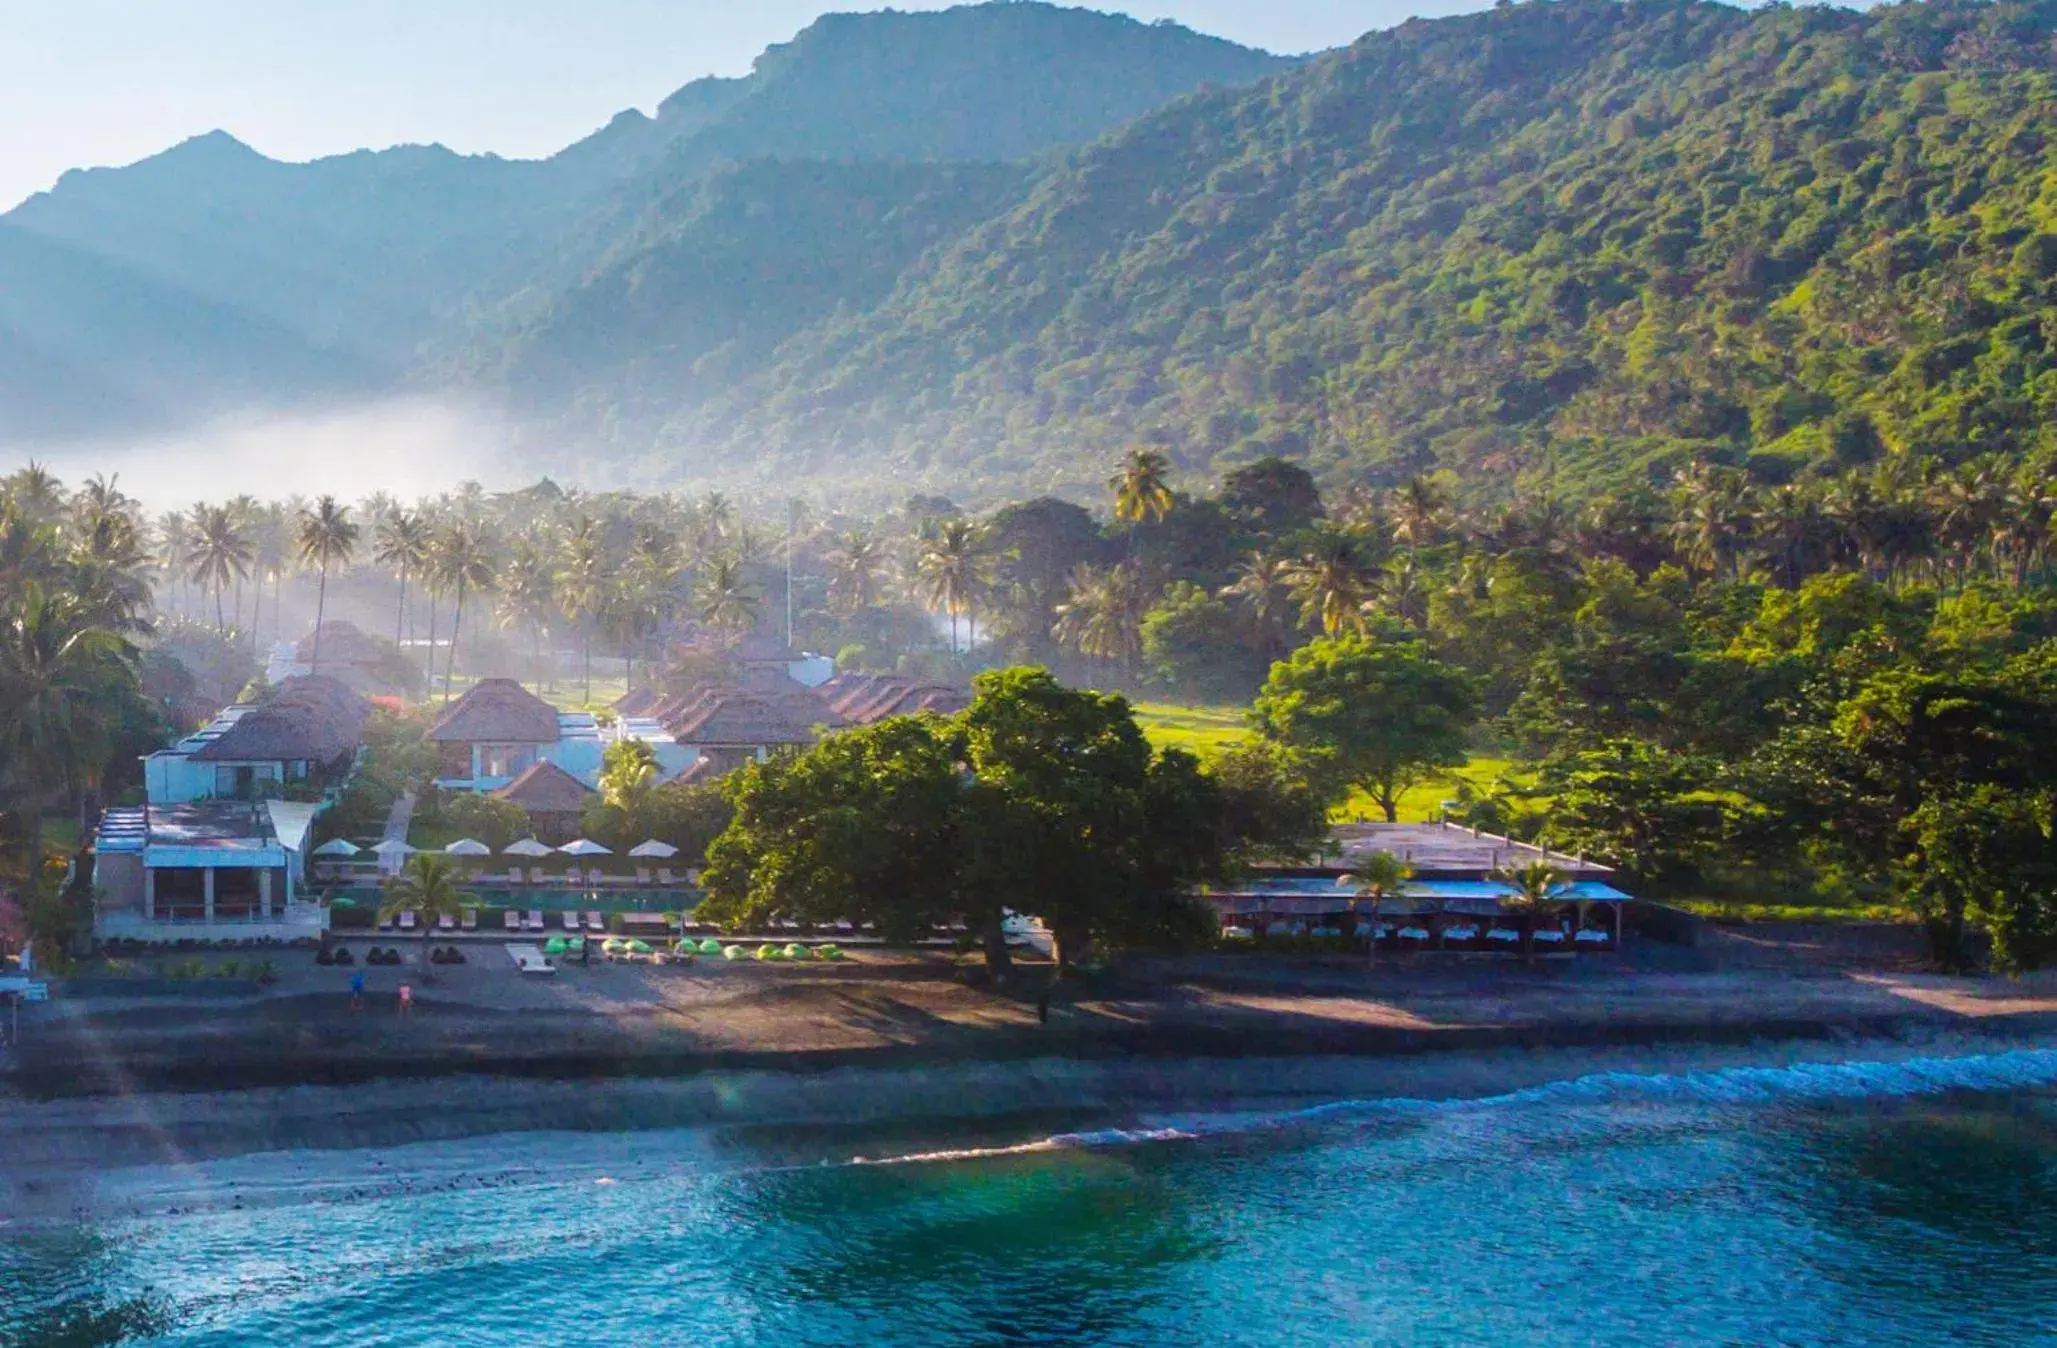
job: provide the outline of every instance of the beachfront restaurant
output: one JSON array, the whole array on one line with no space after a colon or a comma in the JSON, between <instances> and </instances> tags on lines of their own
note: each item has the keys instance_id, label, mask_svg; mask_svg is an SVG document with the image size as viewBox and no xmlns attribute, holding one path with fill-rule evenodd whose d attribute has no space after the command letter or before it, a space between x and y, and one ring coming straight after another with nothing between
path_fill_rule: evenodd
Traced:
<instances>
[{"instance_id":1,"label":"beachfront restaurant","mask_svg":"<svg viewBox=\"0 0 2057 1348\"><path fill-rule=\"evenodd\" d=\"M1355 824L1337 827L1325 856L1306 866L1263 870L1204 894L1228 937L1346 937L1392 950L1519 951L1531 922L1534 950L1598 952L1619 949L1623 936L1623 906L1631 897L1611 884L1611 869L1588 859L1448 824ZM1539 914L1531 915L1512 902L1516 888L1503 877L1505 871L1537 861L1546 862L1563 876ZM1355 872L1375 852L1389 853L1402 861L1409 874L1396 893L1376 899L1364 894Z\"/></svg>"},{"instance_id":2,"label":"beachfront restaurant","mask_svg":"<svg viewBox=\"0 0 2057 1348\"><path fill-rule=\"evenodd\" d=\"M308 837L319 805L274 801L222 801L110 809L103 815L94 844L95 934L99 939L137 939L142 941L293 939L320 935L325 919L320 904L304 893Z\"/></svg>"}]
</instances>

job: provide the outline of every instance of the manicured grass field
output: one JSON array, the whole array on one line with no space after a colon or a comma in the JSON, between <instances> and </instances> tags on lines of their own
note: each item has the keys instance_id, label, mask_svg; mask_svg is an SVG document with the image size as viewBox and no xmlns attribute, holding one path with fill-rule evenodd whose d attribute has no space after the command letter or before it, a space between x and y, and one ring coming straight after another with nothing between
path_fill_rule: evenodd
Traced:
<instances>
[{"instance_id":1,"label":"manicured grass field","mask_svg":"<svg viewBox=\"0 0 2057 1348\"><path fill-rule=\"evenodd\" d=\"M1245 707L1189 706L1157 702L1136 703L1137 720L1154 746L1183 748L1204 759L1224 749L1250 734ZM1511 769L1511 760L1491 757L1472 758L1465 766L1422 783L1403 794L1398 807L1403 822L1436 819L1442 801L1449 799L1459 778L1483 786ZM1356 793L1335 811L1337 820L1380 820L1383 814L1369 797Z\"/></svg>"}]
</instances>

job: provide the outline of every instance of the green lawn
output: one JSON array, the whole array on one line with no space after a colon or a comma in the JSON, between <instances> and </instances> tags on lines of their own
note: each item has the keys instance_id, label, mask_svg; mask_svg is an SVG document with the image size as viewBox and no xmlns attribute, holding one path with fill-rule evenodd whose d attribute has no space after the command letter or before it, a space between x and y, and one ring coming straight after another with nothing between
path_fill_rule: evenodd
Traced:
<instances>
[{"instance_id":1,"label":"green lawn","mask_svg":"<svg viewBox=\"0 0 2057 1348\"><path fill-rule=\"evenodd\" d=\"M1250 735L1246 708L1227 706L1187 706L1158 702L1136 703L1137 720L1154 746L1183 748L1204 759ZM1511 769L1510 759L1478 756L1460 768L1417 785L1402 796L1398 811L1403 822L1436 819L1442 801L1449 798L1458 778L1483 785ZM1369 797L1358 792L1335 811L1337 820L1381 819L1384 815Z\"/></svg>"}]
</instances>

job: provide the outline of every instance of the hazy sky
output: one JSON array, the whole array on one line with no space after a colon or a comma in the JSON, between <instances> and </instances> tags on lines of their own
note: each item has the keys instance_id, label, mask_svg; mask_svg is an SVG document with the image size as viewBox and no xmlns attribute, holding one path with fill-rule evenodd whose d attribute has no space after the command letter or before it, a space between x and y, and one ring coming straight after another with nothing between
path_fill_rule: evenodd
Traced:
<instances>
[{"instance_id":1,"label":"hazy sky","mask_svg":"<svg viewBox=\"0 0 2057 1348\"><path fill-rule=\"evenodd\" d=\"M221 127L274 157L297 159L412 141L526 157L552 152L631 106L647 109L687 80L706 74L742 74L765 45L785 40L823 11L883 7L863 0L838 5L817 0L0 0L0 210L49 185L67 168L129 163L195 134ZM1410 16L1483 8L1483 0L1102 0L1091 7L1127 12L1140 19L1173 18L1204 32L1285 53L1328 48ZM899 9L943 8L948 0L895 0Z\"/></svg>"}]
</instances>

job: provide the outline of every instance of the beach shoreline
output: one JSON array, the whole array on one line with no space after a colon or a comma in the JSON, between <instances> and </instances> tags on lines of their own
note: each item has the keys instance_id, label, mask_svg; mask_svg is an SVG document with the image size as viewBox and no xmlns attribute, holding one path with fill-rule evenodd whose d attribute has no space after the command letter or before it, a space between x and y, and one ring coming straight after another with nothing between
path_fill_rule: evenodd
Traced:
<instances>
[{"instance_id":1,"label":"beach shoreline","mask_svg":"<svg viewBox=\"0 0 2057 1348\"><path fill-rule=\"evenodd\" d=\"M1906 1063L1929 1075L1937 1064L1989 1062L2012 1054L2057 1052L2057 1024L2013 1022L1962 1029L1925 1021L1884 1036L1816 1036L1715 1042L1683 1036L1637 1044L1512 1045L1390 1055L1032 1058L912 1065L841 1065L801 1070L750 1068L570 1081L470 1074L337 1085L311 1084L11 1101L0 1139L0 1199L13 1222L65 1221L93 1211L143 1215L290 1202L326 1202L427 1188L572 1181L640 1166L679 1164L683 1147L698 1165L718 1166L738 1154L757 1166L865 1163L950 1156L960 1149L1036 1150L1087 1133L1187 1136L1193 1118L1249 1117L1268 1125L1373 1102L1432 1106L1492 1101L1567 1083L1691 1083L1740 1068L1744 1073ZM459 1164L437 1148L500 1137L483 1169L475 1149L458 1148ZM578 1139L603 1134L632 1139L598 1153Z\"/></svg>"},{"instance_id":2,"label":"beach shoreline","mask_svg":"<svg viewBox=\"0 0 2057 1348\"><path fill-rule=\"evenodd\" d=\"M550 1080L685 1076L709 1072L907 1070L1053 1059L1086 1061L1277 1058L1388 1058L1504 1050L1646 1048L1672 1043L1890 1039L1931 1030L2057 1030L2057 976L2013 980L1943 977L1880 961L1871 951L1840 959L1828 946L1771 946L1760 940L1700 957L1688 968L1658 951L1653 964L1584 962L1545 968L1368 966L1360 960L1204 956L1133 961L1119 976L1060 987L1043 1015L1040 971L998 991L948 956L897 954L807 970L720 962L686 970L633 966L567 967L556 980L523 979L493 966L448 969L430 986L405 968L368 969L363 1002L353 1006L349 969L291 968L271 989L228 996L163 995L64 997L24 1010L19 1041L0 1066L0 1094L27 1100L479 1076Z\"/></svg>"}]
</instances>

